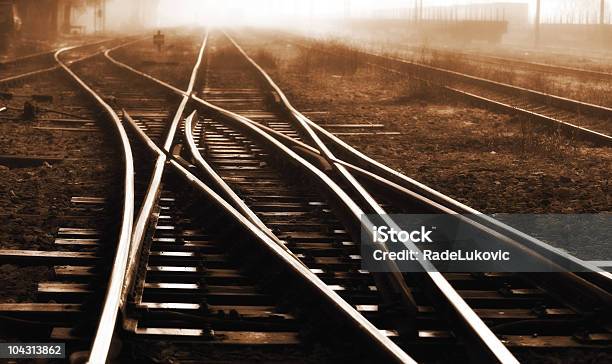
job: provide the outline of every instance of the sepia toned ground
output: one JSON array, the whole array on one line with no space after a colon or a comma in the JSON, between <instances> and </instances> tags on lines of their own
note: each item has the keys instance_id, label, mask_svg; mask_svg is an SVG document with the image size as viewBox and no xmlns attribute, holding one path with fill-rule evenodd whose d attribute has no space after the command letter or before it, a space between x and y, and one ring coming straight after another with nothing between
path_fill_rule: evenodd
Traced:
<instances>
[{"instance_id":1,"label":"sepia toned ground","mask_svg":"<svg viewBox=\"0 0 612 364\"><path fill-rule=\"evenodd\" d=\"M62 123L57 119L73 119L79 115L88 115L73 107L80 96L70 91L71 84L59 77L59 71L44 76L35 81L26 81L16 89L12 89L13 97L0 103L10 108L0 115L0 214L3 223L0 232L0 249L15 249L51 251L68 249L53 243L60 227L89 227L88 219L72 218L70 199L74 196L104 196L112 187L111 182L117 177L108 160L114 155L102 130L108 125L93 119L88 125L80 122ZM17 267L13 264L0 264L0 302L32 302L36 295L37 283L51 278L54 270L48 266ZM24 104L33 104L38 110L33 118L24 117ZM51 101L33 101L32 94L54 95ZM11 162L10 157L32 158L32 163ZM84 131L70 131L81 126Z\"/></svg>"},{"instance_id":2,"label":"sepia toned ground","mask_svg":"<svg viewBox=\"0 0 612 364\"><path fill-rule=\"evenodd\" d=\"M380 123L385 125L384 131L398 131L402 135L342 137L348 142L367 154L413 178L485 213L572 213L612 211L609 168L612 163L612 148L593 148L587 144L540 131L526 120L508 115L495 113L450 99L409 79L405 79L365 65L346 67L341 60L310 53L274 38L257 38L243 34L237 38L248 53L266 69L300 111L311 110L328 113L311 115L312 120L321 123Z\"/></svg>"}]
</instances>

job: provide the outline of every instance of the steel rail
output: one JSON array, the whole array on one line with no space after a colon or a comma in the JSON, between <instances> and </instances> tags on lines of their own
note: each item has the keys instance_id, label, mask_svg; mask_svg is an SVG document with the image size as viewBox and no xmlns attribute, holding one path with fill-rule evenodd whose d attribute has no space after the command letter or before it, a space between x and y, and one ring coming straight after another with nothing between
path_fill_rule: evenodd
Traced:
<instances>
[{"instance_id":1,"label":"steel rail","mask_svg":"<svg viewBox=\"0 0 612 364\"><path fill-rule=\"evenodd\" d=\"M252 222L264 231L269 231L269 229L246 204L231 188L215 171L205 160L199 150L195 142L192 129L194 128L193 119L198 116L196 115L197 111L194 111L190 116L185 119L184 124L184 138L187 143L188 149L195 164L198 169L207 176L220 191L224 195L231 201L233 206Z\"/></svg>"},{"instance_id":2,"label":"steel rail","mask_svg":"<svg viewBox=\"0 0 612 364\"><path fill-rule=\"evenodd\" d=\"M106 363L115 329L117 317L120 305L120 298L126 271L132 231L134 207L134 169L132 152L128 137L118 116L108 104L91 88L82 80L65 64L58 57L64 50L60 50L55 53L54 57L63 70L67 72L77 83L104 111L111 120L115 129L121 140L124 162L124 176L123 189L124 195L119 236L109 282L94 340L91 347L89 358L89 363Z\"/></svg>"},{"instance_id":3,"label":"steel rail","mask_svg":"<svg viewBox=\"0 0 612 364\"><path fill-rule=\"evenodd\" d=\"M48 50L26 55L0 61L0 68L8 65L35 58L49 56L53 61L53 57L55 53L56 52L63 47L58 47L60 48L55 48Z\"/></svg>"},{"instance_id":4,"label":"steel rail","mask_svg":"<svg viewBox=\"0 0 612 364\"><path fill-rule=\"evenodd\" d=\"M551 291L563 290L568 301L572 301L577 298L581 299L585 293L589 293L591 299L595 302L612 304L612 299L609 292L611 282L606 278L611 274L590 262L586 262L549 246L550 251L532 253L529 247L524 246L520 240L501 234L509 245L516 247L538 259L543 265L553 261L563 260L560 264L554 263L555 269L563 275L564 281L568 284L561 286L552 286ZM394 182L388 180L376 174L345 161L336 158L335 162L344 165L347 169L366 182L379 192L392 198L396 202L406 201L412 204L416 203L436 213L451 214L459 214L447 206L443 205ZM294 149L303 155L321 159L321 152L315 148L271 128L253 121L255 125L278 138L283 144ZM479 219L458 215L457 218L469 225L499 240L499 231L484 223ZM587 267L601 274L605 278L604 285L600 288L597 284L571 273L572 267L579 272L586 272ZM547 282L542 282L543 286L551 286ZM569 272L564 272L562 267L568 268Z\"/></svg>"},{"instance_id":5,"label":"steel rail","mask_svg":"<svg viewBox=\"0 0 612 364\"><path fill-rule=\"evenodd\" d=\"M296 275L302 279L316 291L320 293L340 313L350 322L359 328L360 332L374 342L378 348L387 354L392 361L400 363L416 363L412 358L382 333L371 323L312 272L293 255L288 253L280 244L269 236L265 231L255 224L241 212L237 210L228 202L173 158L169 156L168 161L179 175L196 188L233 218L239 225L244 228L265 247L291 269ZM127 119L127 123L133 130L141 141L147 145L155 153L159 155L168 153L159 148L131 119Z\"/></svg>"},{"instance_id":6,"label":"steel rail","mask_svg":"<svg viewBox=\"0 0 612 364\"><path fill-rule=\"evenodd\" d=\"M538 62L525 60L513 57L507 57L481 53L477 50L463 51L459 50L436 48L430 48L431 51L442 53L448 56L463 56L472 61L484 63L510 65L514 65L523 67L529 69L541 71L549 73L564 73L579 77L587 77L612 80L612 73L569 66L557 65L550 63ZM405 46L399 45L404 49L410 49L411 52L420 51L419 47L411 46ZM367 48L373 49L372 46Z\"/></svg>"},{"instance_id":7,"label":"steel rail","mask_svg":"<svg viewBox=\"0 0 612 364\"><path fill-rule=\"evenodd\" d=\"M586 111L597 115L612 116L612 109L602 106L553 95L520 87L448 70L425 65L395 57L380 55L362 50L356 50L356 52L384 63L395 62L401 65L416 68L423 71L446 74L458 80L466 79L479 84L490 87L500 88L506 91L525 94L543 103L556 105L574 112ZM533 111L523 108L458 89L449 85L439 84L438 86L451 93L486 106L492 106L501 111L525 116L542 122L550 126L557 127L572 136L581 138L601 145L608 146L612 145L612 136ZM386 70L404 74L406 73L382 65L375 61L366 61L366 63ZM311 49L311 47L295 42L291 42L299 46ZM421 81L427 81L421 77L414 77ZM572 111L568 106L572 106Z\"/></svg>"},{"instance_id":8,"label":"steel rail","mask_svg":"<svg viewBox=\"0 0 612 364\"><path fill-rule=\"evenodd\" d=\"M612 280L612 273L604 272L596 266L557 249L500 221L462 203L385 165L362 153L316 123L309 121L310 125L325 139L344 152L348 162L352 163L377 176L383 180L405 188L462 214L468 214L475 218L484 225L493 229L504 233L526 245L531 249L543 254L557 254L572 266L577 266L587 272L599 273Z\"/></svg>"},{"instance_id":9,"label":"steel rail","mask_svg":"<svg viewBox=\"0 0 612 364\"><path fill-rule=\"evenodd\" d=\"M298 257L285 246L282 242L247 205L221 177L216 172L205 160L201 154L195 142L192 130L193 126L193 119L196 117L197 111L194 111L190 116L185 119L184 124L184 138L187 143L189 152L196 166L229 202L248 219L265 233L279 245L283 249L295 259L301 262Z\"/></svg>"},{"instance_id":10,"label":"steel rail","mask_svg":"<svg viewBox=\"0 0 612 364\"><path fill-rule=\"evenodd\" d=\"M523 95L543 103L555 105L574 112L579 112L602 116L607 118L612 117L612 108L572 99L525 88L466 74L441 68L425 65L394 57L383 56L362 51L358 51L368 56L378 58L388 62L391 61L404 66L412 67L417 70L436 73L445 75L460 81L467 81L488 87L491 87L513 93ZM569 123L565 122L566 126L572 126L585 132L589 131L598 134L592 136L598 140L602 135L607 137L607 143L612 142L612 137L598 132ZM540 116L540 114L524 109L522 109L536 116ZM490 100L484 96L480 98ZM550 118L550 119L559 122L556 119ZM499 105L504 103L496 102ZM469 95L471 93L463 92Z\"/></svg>"},{"instance_id":11,"label":"steel rail","mask_svg":"<svg viewBox=\"0 0 612 364\"><path fill-rule=\"evenodd\" d=\"M512 64L522 66L526 68L538 69L538 70L551 73L559 73L559 71L579 77L589 77L603 79L603 78L612 80L612 73L581 68L558 65L540 62L535 62L523 60L515 58L508 58L496 56L461 52L459 53L469 57L478 59L479 57L484 62L488 62L498 64Z\"/></svg>"},{"instance_id":12,"label":"steel rail","mask_svg":"<svg viewBox=\"0 0 612 364\"><path fill-rule=\"evenodd\" d=\"M0 84L6 83L20 79L25 78L39 74L55 70L60 68L59 64L52 65L54 66L39 69L37 70L31 71L21 74L10 76L0 80ZM71 47L66 47L50 52L50 56L52 57L52 61L56 53L60 50L64 52L77 48L77 46L69 46Z\"/></svg>"},{"instance_id":13,"label":"steel rail","mask_svg":"<svg viewBox=\"0 0 612 364\"><path fill-rule=\"evenodd\" d=\"M0 61L0 68L7 65L16 63L36 58L48 56L52 59L49 60L54 61L54 54L59 50L63 48L71 48L89 46L103 43L107 41L111 41L113 39L107 39L103 40L100 40L89 43L85 43L77 44L65 47L60 47L53 49L48 50L26 55Z\"/></svg>"},{"instance_id":14,"label":"steel rail","mask_svg":"<svg viewBox=\"0 0 612 364\"><path fill-rule=\"evenodd\" d=\"M494 238L502 241L508 245L517 248L545 266L549 266L559 273L562 282L567 282L566 286L543 281L538 277L533 277L539 282L557 294L561 294L571 302L579 301L581 296L588 292L591 301L609 305L612 301L611 296L606 287L599 286L597 282L590 281L571 272L572 269L578 272L588 271L603 276L606 282L612 274L593 264L579 259L557 249L512 228L500 228L505 225L493 219L474 210L473 215L477 219L469 219L460 215L461 220ZM280 89L265 72L250 58L251 63L281 100L286 109L295 117L306 121L310 126L323 129L298 112L290 105ZM405 191L399 189L374 175L374 181L405 196ZM441 213L458 214L450 207L444 208ZM324 156L332 164L334 156ZM248 55L242 50L243 55L249 59ZM431 202L420 201L431 206ZM567 267L568 272L564 271L563 267ZM428 271L435 271L435 269L428 269ZM561 259L560 265L556 262ZM372 180L372 176L366 176Z\"/></svg>"},{"instance_id":15,"label":"steel rail","mask_svg":"<svg viewBox=\"0 0 612 364\"><path fill-rule=\"evenodd\" d=\"M4 84L12 82L20 79L24 79L29 77L48 72L56 70L60 68L58 65L46 68L44 68L40 69L17 75L6 77L8 78L0 79L0 84Z\"/></svg>"},{"instance_id":16,"label":"steel rail","mask_svg":"<svg viewBox=\"0 0 612 364\"><path fill-rule=\"evenodd\" d=\"M516 358L469 306L465 301L436 268L431 263L418 260L420 264L434 286L443 296L452 307L456 316L471 330L472 337L477 341L479 346L487 349L489 356L501 363L519 363ZM293 107L283 92L267 73L227 34L226 35L232 43L249 62L280 98L283 106L287 109L301 127L311 138L323 156L330 164L334 165L345 181L365 201L371 211L381 216L387 225L398 231L402 230L393 220L388 217L386 212L367 191L343 165L335 161L336 157L313 130L308 123L309 119ZM403 275L397 269L392 272L396 281L408 289ZM412 251L421 252L414 243L405 243L406 247Z\"/></svg>"},{"instance_id":17,"label":"steel rail","mask_svg":"<svg viewBox=\"0 0 612 364\"><path fill-rule=\"evenodd\" d=\"M610 290L612 283L612 273L590 261L584 261L503 223L487 215L470 208L438 192L423 185L430 193L424 193L418 189L420 183L414 180L417 188L410 182L410 178L391 170L408 180L392 178L396 175L391 173L390 180L374 172L367 165L363 168L342 160L337 160L350 170L368 181L384 193L393 195L394 199L404 198L412 202L417 201L421 204L426 205L443 213L468 214L470 219L478 225L470 224L485 231L498 233L506 237L510 242L524 246L527 252L532 251L536 254L529 254L545 263L549 261L555 261L556 271L564 276L566 284L549 287L554 291L561 293L569 301L581 300L587 292L595 302L611 303ZM263 128L281 138L288 144L314 155L319 155L320 151L294 139L260 124L259 127ZM596 276L582 277L582 273L596 274ZM313 127L320 128L315 123ZM560 267L566 267L567 272ZM545 285L550 285L546 282L541 283ZM355 163L359 164L359 159ZM466 221L466 217L461 218Z\"/></svg>"},{"instance_id":18,"label":"steel rail","mask_svg":"<svg viewBox=\"0 0 612 364\"><path fill-rule=\"evenodd\" d=\"M433 269L425 269L427 270L432 282L437 288L447 299L455 314L459 316L469 329L471 335L476 335L476 339L481 341L488 349L489 354L501 362L511 362L515 364L516 360L508 350L473 311L471 309L442 275L438 272L429 272ZM220 108L196 97L192 96L193 99L229 117L233 117L244 124L249 124L254 126L254 123L248 119L236 114ZM254 132L257 133L256 126ZM360 212L357 216L361 216Z\"/></svg>"},{"instance_id":19,"label":"steel rail","mask_svg":"<svg viewBox=\"0 0 612 364\"><path fill-rule=\"evenodd\" d=\"M104 53L105 57L114 64L120 67L138 75L166 88L172 91L180 96L190 96L187 92L176 87L164 81L158 79L148 74L138 70L124 63L117 60L111 56L111 53L117 49L110 49Z\"/></svg>"},{"instance_id":20,"label":"steel rail","mask_svg":"<svg viewBox=\"0 0 612 364\"><path fill-rule=\"evenodd\" d=\"M574 291L578 286L577 294L587 292L600 303L608 304L611 302L609 293L605 291L593 284L574 274L569 273L560 273L563 279L562 281L567 282ZM274 91L278 94L280 99L284 102L287 109L295 115L294 109L286 103L287 98L282 95L282 91L272 83L271 86ZM494 237L504 237L503 235L499 236L496 232L477 224L478 229L484 231ZM527 253L531 253L529 249L525 249L525 247L511 239L502 239L508 244L517 246L517 243L519 248L523 248ZM538 253L529 255L532 256L544 263L547 263L548 258ZM250 60L253 65L255 65L259 72L263 74L265 80L271 83L271 78L266 75L261 68L256 65L252 60ZM564 287L557 287L554 285L548 285L552 292L558 291ZM333 163L332 156L325 156L329 163ZM296 115L296 117L301 117L307 120L309 120L302 115ZM557 257L556 250L551 254ZM455 213L452 211L442 211L446 213ZM573 259L583 264L585 263L577 259ZM559 266L555 264L560 272L562 271ZM595 267L598 271L602 271L596 267ZM568 290L567 286L564 290Z\"/></svg>"},{"instance_id":21,"label":"steel rail","mask_svg":"<svg viewBox=\"0 0 612 364\"><path fill-rule=\"evenodd\" d=\"M239 126L245 128L279 150L291 160L299 164L309 173L316 178L322 181L324 185L330 188L334 194L336 194L345 207L349 209L355 216L360 216L363 212L359 206L331 179L317 168L293 151L287 148L273 137L253 125L252 121L242 116L212 104L192 94L191 97L195 102L205 107L234 122ZM110 56L110 52L106 52L107 58L117 65L123 68L148 79L173 91L180 95L185 95L185 92L164 82L120 62L114 59Z\"/></svg>"},{"instance_id":22,"label":"steel rail","mask_svg":"<svg viewBox=\"0 0 612 364\"><path fill-rule=\"evenodd\" d=\"M128 299L128 295L134 287L136 274L140 261L144 239L154 206L160 195L160 190L161 182L167 159L166 155L163 151L154 149L149 145L150 149L154 151L156 155L156 160L148 187L142 204L137 216L133 231L125 280L121 295L121 309L125 318ZM169 152L176 133L177 127L184 112L186 106L189 99L189 95L193 90L202 61L208 37L208 31L206 31L192 71L187 89L183 95L180 103L176 111L165 139L164 146L164 151ZM131 125L133 121L127 112L123 110L124 119ZM109 50L104 55L109 58Z\"/></svg>"},{"instance_id":23,"label":"steel rail","mask_svg":"<svg viewBox=\"0 0 612 364\"><path fill-rule=\"evenodd\" d=\"M191 123L192 117L188 117L185 121L185 135L191 153L195 162L203 173L209 176L226 197L233 201L234 207L245 214L250 220L261 228L280 244L280 241L259 219L229 187L224 181L223 182L203 159L197 150L194 143L189 143L193 138L188 135L191 131L187 125L187 122ZM181 104L183 107L193 90L193 86L196 78L192 77L187 91L184 91L144 72L138 70L128 65L113 58L110 54L114 49L105 52L105 57L117 66L121 67L161 86L166 88L183 97ZM169 133L164 146L164 150L168 152L171 145L171 140L170 135L174 135L179 121L175 118L172 123L171 130L171 134ZM136 235L141 235L140 228L139 231L135 231ZM201 50L203 52L205 48L205 43ZM285 249L287 249L284 245L280 245ZM200 57L199 62L202 62Z\"/></svg>"},{"instance_id":24,"label":"steel rail","mask_svg":"<svg viewBox=\"0 0 612 364\"><path fill-rule=\"evenodd\" d=\"M192 94L192 99L203 106L213 111L231 121L238 127L244 129L256 137L262 140L269 146L279 151L289 159L298 165L305 172L316 180L334 196L351 217L351 222L353 230L361 228L370 231L372 227L371 221L367 219L361 220L361 216L365 213L358 204L332 179L325 173L305 159L272 136L256 126L252 120L208 102Z\"/></svg>"},{"instance_id":25,"label":"steel rail","mask_svg":"<svg viewBox=\"0 0 612 364\"><path fill-rule=\"evenodd\" d=\"M536 119L563 130L572 137L579 137L584 140L590 141L602 146L612 146L612 136L574 124L533 111L520 107L511 105L507 103L491 99L465 91L454 88L450 86L443 86L446 90L486 106L493 106L505 112L517 114L525 116L529 118Z\"/></svg>"},{"instance_id":26,"label":"steel rail","mask_svg":"<svg viewBox=\"0 0 612 364\"><path fill-rule=\"evenodd\" d=\"M455 71L414 62L401 58L376 54L359 50L357 52L386 61L391 61L400 64L412 67L419 70L433 72L446 75L458 80L468 80L475 83L524 94L541 100L552 101L552 104L563 106L569 110L587 112L608 117L612 116L612 108L572 99L526 88L487 79Z\"/></svg>"},{"instance_id":27,"label":"steel rail","mask_svg":"<svg viewBox=\"0 0 612 364\"><path fill-rule=\"evenodd\" d=\"M264 224L265 229L252 222L243 212L235 210L233 206L223 199L174 159L171 155L166 155L168 162L190 182L208 194L213 196L225 209L229 209L236 218L239 214L243 224L250 225L249 230L257 230L257 235L261 241L261 233L266 239L262 242L297 272L295 273L304 279L332 303L334 307L352 323L368 338L374 342L377 347L388 355L394 362L409 363L416 363L413 359L381 332L370 322L322 281L303 264L296 256L289 252L269 230ZM250 122L238 115L217 107L199 99L194 95L183 91L143 72L139 71L112 58L108 50L104 55L115 64L145 78L169 89L180 95L189 95L195 100L227 117L234 118L243 125L251 126ZM141 140L147 144L157 155L169 154L169 150L162 151L129 117L125 119ZM327 176L309 163L290 150L285 148L283 151L314 174L325 180ZM264 133L259 133L276 147L282 145L273 138ZM352 207L352 201L344 194L343 202ZM338 186L334 186L336 191L342 191ZM330 179L327 185L334 184ZM250 128L257 132L256 128Z\"/></svg>"},{"instance_id":28,"label":"steel rail","mask_svg":"<svg viewBox=\"0 0 612 364\"><path fill-rule=\"evenodd\" d=\"M525 244L530 248L545 255L552 254L557 254L566 261L566 265L580 267L581 271L597 273L612 281L612 273L604 271L596 266L557 249L502 222L464 204L438 191L379 162L361 152L318 124L305 117L306 122L324 139L344 154L339 161L348 164L349 168L353 167L360 168L376 177L380 182L389 186L396 185L410 191L416 191L417 194L459 213L472 215L479 222L488 227L501 232ZM274 130L258 123L254 122L269 132ZM465 94L465 92L442 86L447 89ZM390 71L400 73L396 70L385 68ZM370 64L382 67L374 62ZM612 141L612 137L606 136L605 137ZM293 138L282 135L288 139ZM313 148L311 152L317 150Z\"/></svg>"},{"instance_id":29,"label":"steel rail","mask_svg":"<svg viewBox=\"0 0 612 364\"><path fill-rule=\"evenodd\" d=\"M558 255L567 266L580 267L581 271L597 273L607 280L612 280L612 273L605 271L591 263L579 259L567 253L561 251L549 245L476 210L449 197L371 158L352 147L319 125L306 118L308 124L327 141L332 143L334 148L338 148L347 154L349 161L338 160L344 164L353 160L352 164L347 164L347 168L355 170L359 174L359 166L376 176L375 180L384 185L391 186L396 185L423 196L461 214L470 214L478 222L524 244L529 248L544 255ZM109 56L110 60L119 65L174 91L180 95L184 92L175 87L113 59ZM266 127L249 119L244 118L246 121L265 129ZM268 128L268 132L272 131Z\"/></svg>"},{"instance_id":30,"label":"steel rail","mask_svg":"<svg viewBox=\"0 0 612 364\"><path fill-rule=\"evenodd\" d=\"M56 63L54 66L43 68L36 70L31 71L21 74L10 76L6 78L0 80L0 84L4 84L18 80L53 71L60 68ZM79 48L89 47L105 43L114 41L116 39L106 39L106 40L85 44L72 46L61 48L58 50L54 50L44 54L51 56L53 62L55 60L54 58L56 53L60 50L63 52L65 52ZM98 54L100 52L95 52L90 55L84 56L66 64L71 64L82 61L86 59L90 58ZM43 54L40 54L36 56L42 56ZM36 57L32 56L31 59Z\"/></svg>"},{"instance_id":31,"label":"steel rail","mask_svg":"<svg viewBox=\"0 0 612 364\"><path fill-rule=\"evenodd\" d=\"M371 230L371 224L369 220L361 220L360 218L363 214L363 210L349 197L347 193L334 182L330 177L292 150L286 147L273 137L255 126L249 119L205 101L192 94L192 98L203 106L236 123L238 127L245 129L257 137L261 139L267 144L280 152L299 166L303 171L307 173L321 184L331 195L335 197L344 209L346 209L352 218L353 225L360 226L364 229Z\"/></svg>"},{"instance_id":32,"label":"steel rail","mask_svg":"<svg viewBox=\"0 0 612 364\"><path fill-rule=\"evenodd\" d=\"M398 196L402 195L410 199L417 200L421 203L429 206L444 213L475 215L469 217L479 217L474 221L485 227L500 233L499 227L504 227L503 231L507 233L513 230L519 235L523 235L539 243L546 249L541 252L545 255L553 254L563 258L563 265L576 267L581 272L600 273L611 278L610 273L605 271L589 262L582 260L542 242L476 210L471 208L416 181L415 183L432 192L432 193L415 192L416 188L394 179L388 179L373 172L368 168L362 168L357 165L335 157L332 161L342 165L352 172L380 187L390 191ZM314 147L267 126L255 121L250 121L257 127L274 136L282 143L288 147L292 148L305 157L322 158L320 151ZM327 133L334 138L338 138L324 129L317 124L310 122L315 129L321 128L325 133L320 134L327 138ZM390 170L410 180L410 178L390 168ZM436 198L438 193L441 199ZM462 211L462 205L466 210Z\"/></svg>"},{"instance_id":33,"label":"steel rail","mask_svg":"<svg viewBox=\"0 0 612 364\"><path fill-rule=\"evenodd\" d=\"M285 95L264 70L251 58L246 53L228 34L223 32L233 45L247 60L274 90L285 106L295 118L299 126L315 144L323 156L333 167L343 179L343 180L357 195L364 202L368 213L375 213L382 217L387 224L398 231L402 230L387 218L385 212L366 190L360 185L344 166L336 162L333 154L304 120L303 115L296 110L290 103ZM411 315L416 315L418 309L413 295L404 278L394 262L390 268L391 283L399 294ZM366 227L375 225L364 213L356 215L365 222ZM408 249L418 252L421 252L414 244L409 243ZM436 268L431 266L424 267L425 272Z\"/></svg>"},{"instance_id":34,"label":"steel rail","mask_svg":"<svg viewBox=\"0 0 612 364\"><path fill-rule=\"evenodd\" d=\"M463 305L455 305L455 309L459 311L461 311L465 310L472 311L466 303L463 307ZM438 285L443 286L448 285L448 289L453 290L448 283L447 281L445 284L445 280L440 274L439 278L434 277L434 279L438 279L440 278L443 280L439 282L438 281ZM234 114L233 116L239 119L242 118L244 123L244 121L249 122L254 125L257 124L253 122L248 119L240 117L239 115ZM194 96L193 95L194 100L199 101L204 105L208 104L209 105L214 107L214 105L211 105L200 99ZM473 327L479 328L483 327L482 325L484 325L484 328L486 328L486 325L485 324L472 326ZM226 111L226 112L228 116L232 116L233 113ZM502 343L503 350L508 350L503 345ZM476 321L480 321L480 319L476 317L478 320ZM220 109L219 111L223 110L219 108L216 109Z\"/></svg>"}]
</instances>

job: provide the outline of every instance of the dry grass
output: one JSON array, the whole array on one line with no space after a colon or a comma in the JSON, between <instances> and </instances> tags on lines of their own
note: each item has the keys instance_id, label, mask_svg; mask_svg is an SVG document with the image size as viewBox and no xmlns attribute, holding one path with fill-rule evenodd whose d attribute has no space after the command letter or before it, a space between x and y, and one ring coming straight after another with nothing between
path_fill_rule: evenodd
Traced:
<instances>
[{"instance_id":1,"label":"dry grass","mask_svg":"<svg viewBox=\"0 0 612 364\"><path fill-rule=\"evenodd\" d=\"M515 142L508 148L518 155L527 156L537 154L546 155L556 162L561 162L566 158L571 158L576 152L578 143L567 135L563 135L560 131L545 130L536 123L526 118L517 118L512 120L519 125L519 132L515 138Z\"/></svg>"},{"instance_id":2,"label":"dry grass","mask_svg":"<svg viewBox=\"0 0 612 364\"><path fill-rule=\"evenodd\" d=\"M418 99L425 100L434 100L439 98L442 94L437 87L430 82L413 78L407 75L391 71L386 71L377 66L368 63L368 58L355 47L336 41L313 41L308 48L298 48L298 55L292 59L286 66L287 70L295 74L303 75L313 82L328 86L335 85L340 89L346 84L357 82L365 82L369 87L364 87L364 91L370 87L383 87L385 96L378 100L388 104L399 104Z\"/></svg>"},{"instance_id":3,"label":"dry grass","mask_svg":"<svg viewBox=\"0 0 612 364\"><path fill-rule=\"evenodd\" d=\"M439 100L444 94L437 91L439 89L426 81L410 78L401 78L394 74L389 73L385 73L382 77L384 85L391 90L395 94L394 101L400 104L415 100L425 100L432 101Z\"/></svg>"},{"instance_id":4,"label":"dry grass","mask_svg":"<svg viewBox=\"0 0 612 364\"><path fill-rule=\"evenodd\" d=\"M355 74L364 63L362 55L354 48L336 41L328 42L317 42L313 44L311 49L301 49L300 54L294 65L298 71L309 73L316 72L314 73L331 74L345 76L350 76Z\"/></svg>"},{"instance_id":5,"label":"dry grass","mask_svg":"<svg viewBox=\"0 0 612 364\"><path fill-rule=\"evenodd\" d=\"M270 52L263 49L259 49L253 57L254 61L258 64L265 69L277 69L278 67L279 61L278 57L274 55Z\"/></svg>"},{"instance_id":6,"label":"dry grass","mask_svg":"<svg viewBox=\"0 0 612 364\"><path fill-rule=\"evenodd\" d=\"M458 72L475 75L485 78L492 79L500 82L512 84L517 80L517 72L512 69L507 69L493 68L488 65L479 64L471 62L466 56L462 54L452 55L446 52L440 52L436 50L430 50L431 56L427 62L430 66L446 69L450 69Z\"/></svg>"}]
</instances>

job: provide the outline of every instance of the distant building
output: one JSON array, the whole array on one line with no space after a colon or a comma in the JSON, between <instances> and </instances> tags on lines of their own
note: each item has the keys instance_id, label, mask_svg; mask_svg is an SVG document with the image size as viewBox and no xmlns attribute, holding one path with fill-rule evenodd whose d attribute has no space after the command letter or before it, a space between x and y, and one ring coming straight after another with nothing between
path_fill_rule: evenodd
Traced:
<instances>
[{"instance_id":1,"label":"distant building","mask_svg":"<svg viewBox=\"0 0 612 364\"><path fill-rule=\"evenodd\" d=\"M445 20L450 21L455 20L508 21L508 28L523 28L529 24L529 9L527 3L497 2L499 3L479 3L458 5L423 7L422 12L421 19L428 20ZM377 18L398 19L405 19L412 20L416 19L414 6L405 8L385 9L376 10L372 12L373 17Z\"/></svg>"},{"instance_id":2,"label":"distant building","mask_svg":"<svg viewBox=\"0 0 612 364\"><path fill-rule=\"evenodd\" d=\"M52 37L60 33L64 33L71 32L73 24L72 20L73 6L84 4L84 0L13 0L22 23L21 30L25 36L37 38L45 38Z\"/></svg>"},{"instance_id":3,"label":"distant building","mask_svg":"<svg viewBox=\"0 0 612 364\"><path fill-rule=\"evenodd\" d=\"M22 26L22 32L25 36L33 38L47 38L62 34L100 32L106 30L133 30L156 26L157 7L160 0L17 0L0 0L0 3L12 2L21 18ZM112 13L112 17L106 17L107 12Z\"/></svg>"}]
</instances>

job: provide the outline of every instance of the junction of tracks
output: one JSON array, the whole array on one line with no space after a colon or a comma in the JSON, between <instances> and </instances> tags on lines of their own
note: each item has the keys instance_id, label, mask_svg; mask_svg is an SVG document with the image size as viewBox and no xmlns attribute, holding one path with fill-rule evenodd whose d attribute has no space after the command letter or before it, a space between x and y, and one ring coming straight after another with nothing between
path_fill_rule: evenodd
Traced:
<instances>
[{"instance_id":1,"label":"junction of tracks","mask_svg":"<svg viewBox=\"0 0 612 364\"><path fill-rule=\"evenodd\" d=\"M610 212L611 108L451 69L358 48L331 46L290 34L254 34L240 31L168 29L162 51L146 36L98 39L0 64L0 122L5 146L0 151L2 169L0 257L4 296L0 304L0 333L6 342L64 342L72 362L219 362L537 362L544 355L560 360L610 360L611 336L612 278L594 252L575 257L480 213L474 206L485 206L486 212L501 212L495 202L499 181L471 181L430 186L422 182L441 181L434 164L477 135L489 157L499 154L505 137L524 144L517 154L551 154L574 174L560 173L550 191L540 191L528 182L515 189L517 212L530 212L546 198L552 210L571 207L572 212ZM520 248L541 264L561 261L581 268L579 272L440 272L429 268L422 272L370 272L362 267L361 230L373 224L363 214L460 214L486 238ZM481 135L463 120L443 120L463 125L461 130L443 126L463 144L421 135L424 142L401 151L403 141L418 137L408 127L426 122L427 116L411 114L423 102L422 93L454 100L448 104L480 119ZM383 73L400 94L384 94L374 119L363 117L372 110L360 103L374 91L346 89L355 79ZM553 72L568 72L570 77L609 77L605 70L585 72L560 65ZM544 180L531 162L517 162L512 167ZM314 77L305 88L293 87L300 72ZM342 100L344 107L334 117L334 100ZM567 200L554 201L561 188ZM423 126L437 132L444 131L431 123ZM413 109L400 111L403 103L413 103ZM525 61L520 67L546 67ZM496 129L491 140L489 120ZM390 115L402 122L386 122ZM316 108L326 98L325 110ZM422 168L412 172L410 162Z\"/></svg>"}]
</instances>

